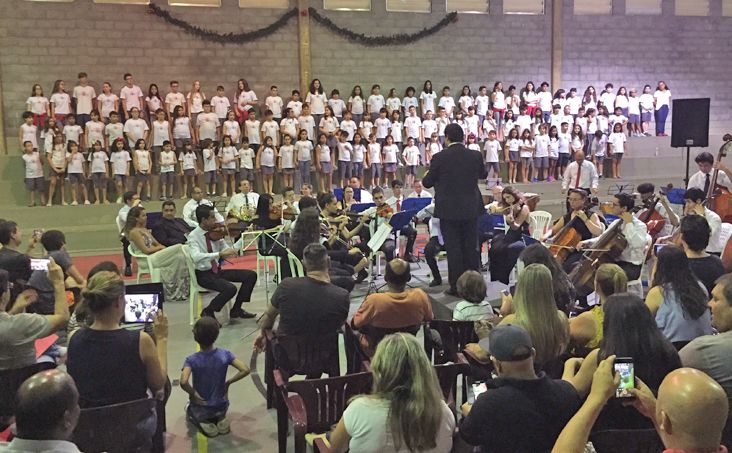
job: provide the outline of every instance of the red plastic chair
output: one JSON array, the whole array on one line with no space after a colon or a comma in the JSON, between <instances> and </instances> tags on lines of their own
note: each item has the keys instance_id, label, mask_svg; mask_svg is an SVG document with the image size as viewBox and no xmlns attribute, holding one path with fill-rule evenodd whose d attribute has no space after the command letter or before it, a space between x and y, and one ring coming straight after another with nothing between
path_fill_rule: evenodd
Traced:
<instances>
[{"instance_id":1,"label":"red plastic chair","mask_svg":"<svg viewBox=\"0 0 732 453\"><path fill-rule=\"evenodd\" d=\"M450 362L456 362L458 353L462 351L468 343L477 343L478 339L475 333L474 322L469 321L434 320L424 324L424 341L425 351L434 364L440 364ZM437 343L431 334L430 330L436 331L439 335L441 339L441 345Z\"/></svg>"},{"instance_id":2,"label":"red plastic chair","mask_svg":"<svg viewBox=\"0 0 732 453\"><path fill-rule=\"evenodd\" d=\"M365 335L368 339L368 343L373 351L381 340L388 335L400 332L409 333L415 336L422 325L413 325L396 328L382 328L370 326L365 326L356 331L347 322L344 326L344 343L346 351L347 367L347 373L356 373L362 370L361 365L364 361L370 360L370 353L363 348L359 340L359 335Z\"/></svg>"},{"instance_id":3,"label":"red plastic chair","mask_svg":"<svg viewBox=\"0 0 732 453\"><path fill-rule=\"evenodd\" d=\"M305 433L324 433L329 431L340 419L349 400L354 396L366 393L370 390L372 378L371 373L366 372L336 377L287 382L280 370L274 370L273 374L279 395L284 404L278 406L278 444L280 453L285 453L287 448L288 414L293 423L296 453L306 453Z\"/></svg>"},{"instance_id":4,"label":"red plastic chair","mask_svg":"<svg viewBox=\"0 0 732 453\"><path fill-rule=\"evenodd\" d=\"M82 451L89 453L107 452L112 453L135 453L150 452L153 448L154 443L152 434L149 439L138 435L138 424L148 418L159 401L151 398L146 398L138 400L106 406L85 409L81 411L78 423L73 433L72 440Z\"/></svg>"},{"instance_id":5,"label":"red plastic chair","mask_svg":"<svg viewBox=\"0 0 732 453\"><path fill-rule=\"evenodd\" d=\"M443 397L447 405L455 412L457 405L456 397L458 376L463 375L462 396L463 403L467 401L467 377L470 372L470 367L466 361L461 357L459 357L460 362L447 364L433 365L442 391Z\"/></svg>"}]
</instances>

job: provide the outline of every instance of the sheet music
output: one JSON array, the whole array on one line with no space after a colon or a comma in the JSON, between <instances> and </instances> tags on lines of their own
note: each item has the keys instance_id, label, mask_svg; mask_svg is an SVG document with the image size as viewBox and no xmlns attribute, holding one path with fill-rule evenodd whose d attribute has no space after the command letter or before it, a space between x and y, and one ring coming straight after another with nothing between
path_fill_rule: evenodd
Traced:
<instances>
[{"instance_id":1,"label":"sheet music","mask_svg":"<svg viewBox=\"0 0 732 453\"><path fill-rule=\"evenodd\" d=\"M372 252L378 251L389 236L393 228L390 224L385 222L376 231L368 242L367 245Z\"/></svg>"}]
</instances>

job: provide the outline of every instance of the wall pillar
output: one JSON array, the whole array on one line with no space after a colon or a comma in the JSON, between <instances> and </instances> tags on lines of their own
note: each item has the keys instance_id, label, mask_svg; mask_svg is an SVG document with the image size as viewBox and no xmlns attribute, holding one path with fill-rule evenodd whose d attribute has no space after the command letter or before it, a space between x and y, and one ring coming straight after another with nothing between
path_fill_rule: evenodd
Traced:
<instances>
[{"instance_id":1,"label":"wall pillar","mask_svg":"<svg viewBox=\"0 0 732 453\"><path fill-rule=\"evenodd\" d=\"M299 11L298 18L298 36L299 58L299 68L300 90L303 101L310 83L312 71L311 68L311 50L310 27L310 17L308 12L309 0L297 0L297 6Z\"/></svg>"},{"instance_id":2,"label":"wall pillar","mask_svg":"<svg viewBox=\"0 0 732 453\"><path fill-rule=\"evenodd\" d=\"M562 38L563 6L564 0L552 0L551 43L551 89L554 91L562 86Z\"/></svg>"},{"instance_id":3,"label":"wall pillar","mask_svg":"<svg viewBox=\"0 0 732 453\"><path fill-rule=\"evenodd\" d=\"M6 141L5 131L4 124L4 105L2 93L3 91L2 87L2 83L0 80L0 155L9 155L9 149L8 144ZM0 75L2 72L0 69Z\"/></svg>"}]
</instances>

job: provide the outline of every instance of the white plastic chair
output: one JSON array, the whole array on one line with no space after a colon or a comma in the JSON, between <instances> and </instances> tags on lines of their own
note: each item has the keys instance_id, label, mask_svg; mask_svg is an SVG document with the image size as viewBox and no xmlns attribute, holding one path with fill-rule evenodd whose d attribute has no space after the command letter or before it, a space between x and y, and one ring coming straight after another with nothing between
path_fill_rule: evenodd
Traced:
<instances>
[{"instance_id":1,"label":"white plastic chair","mask_svg":"<svg viewBox=\"0 0 732 453\"><path fill-rule=\"evenodd\" d=\"M304 267L300 259L299 259L293 254L288 251L288 257L291 274L292 277L305 277Z\"/></svg>"},{"instance_id":2,"label":"white plastic chair","mask_svg":"<svg viewBox=\"0 0 732 453\"><path fill-rule=\"evenodd\" d=\"M637 280L628 281L627 286L628 292L634 294L638 295L641 299L645 299L644 287L649 285L647 280L645 285L644 284L643 279L646 268L646 262L649 261L645 258L648 254L648 252L652 244L652 238L648 233L646 236L646 242L644 248L644 260L641 265L640 275Z\"/></svg>"},{"instance_id":3,"label":"white plastic chair","mask_svg":"<svg viewBox=\"0 0 732 453\"><path fill-rule=\"evenodd\" d=\"M136 249L132 243L129 244L128 249L130 254L137 262L137 277L136 282L139 284L142 278L140 277L144 274L149 275L151 282L155 283L160 282L160 271L153 266L151 258L151 255L147 255Z\"/></svg>"},{"instance_id":4,"label":"white plastic chair","mask_svg":"<svg viewBox=\"0 0 732 453\"><path fill-rule=\"evenodd\" d=\"M529 225L530 233L532 238L538 240L542 240L544 235L547 230L551 227L552 217L551 213L544 211L533 211L529 213Z\"/></svg>"},{"instance_id":5,"label":"white plastic chair","mask_svg":"<svg viewBox=\"0 0 732 453\"><path fill-rule=\"evenodd\" d=\"M190 286L189 291L189 324L193 325L198 318L200 313L198 306L200 300L202 303L201 294L203 292L208 292L208 290L199 286L197 282L197 277L195 271L195 267L190 252L190 247L187 245L183 245L182 249L184 254L189 275ZM230 300L217 315L221 318L222 324L225 324L229 322L229 311L232 305Z\"/></svg>"}]
</instances>

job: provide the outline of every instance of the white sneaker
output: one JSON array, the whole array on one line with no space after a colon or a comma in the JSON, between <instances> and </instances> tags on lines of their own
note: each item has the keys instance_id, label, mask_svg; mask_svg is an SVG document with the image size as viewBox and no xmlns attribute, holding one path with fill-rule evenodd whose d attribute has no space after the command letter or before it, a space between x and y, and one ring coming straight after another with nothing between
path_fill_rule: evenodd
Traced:
<instances>
[{"instance_id":1,"label":"white sneaker","mask_svg":"<svg viewBox=\"0 0 732 453\"><path fill-rule=\"evenodd\" d=\"M85 200L84 204L86 205L90 205L91 204L89 200Z\"/></svg>"},{"instance_id":2,"label":"white sneaker","mask_svg":"<svg viewBox=\"0 0 732 453\"><path fill-rule=\"evenodd\" d=\"M122 197L118 197L116 201L117 204L121 204L123 201Z\"/></svg>"},{"instance_id":3,"label":"white sneaker","mask_svg":"<svg viewBox=\"0 0 732 453\"><path fill-rule=\"evenodd\" d=\"M225 192L221 194L221 197L226 197L228 196L226 192Z\"/></svg>"},{"instance_id":4,"label":"white sneaker","mask_svg":"<svg viewBox=\"0 0 732 453\"><path fill-rule=\"evenodd\" d=\"M226 434L230 433L231 429L230 428L230 422L225 418L221 419L216 425L219 434Z\"/></svg>"},{"instance_id":5,"label":"white sneaker","mask_svg":"<svg viewBox=\"0 0 732 453\"><path fill-rule=\"evenodd\" d=\"M78 205L77 201L73 201L72 200L71 205L74 206ZM64 205L66 205L66 203L61 203Z\"/></svg>"}]
</instances>

